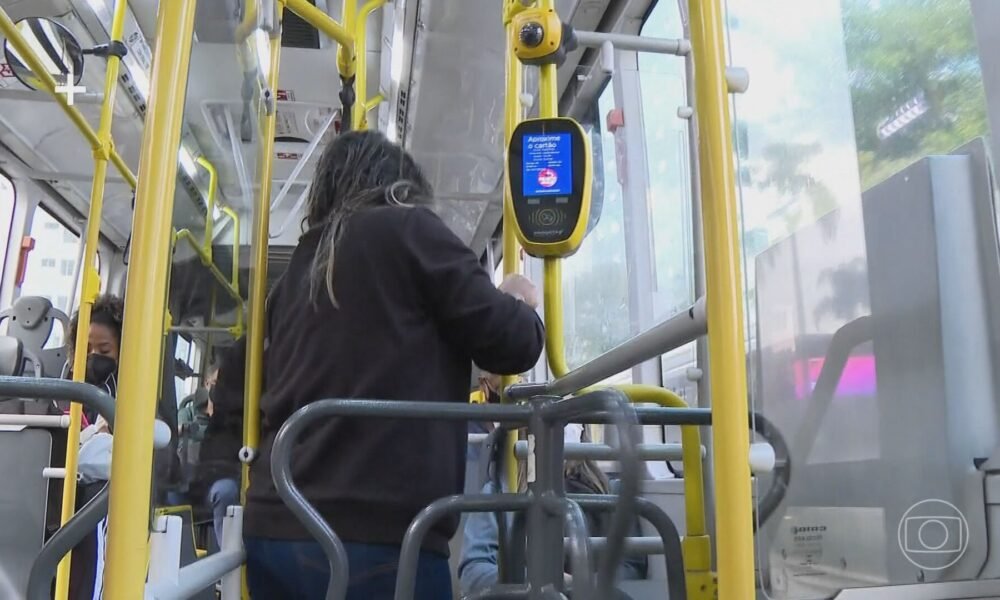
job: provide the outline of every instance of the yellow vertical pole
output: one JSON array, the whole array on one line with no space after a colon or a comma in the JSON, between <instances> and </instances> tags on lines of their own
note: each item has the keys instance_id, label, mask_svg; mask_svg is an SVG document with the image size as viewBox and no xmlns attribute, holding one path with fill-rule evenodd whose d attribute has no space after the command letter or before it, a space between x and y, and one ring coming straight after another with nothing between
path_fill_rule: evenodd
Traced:
<instances>
[{"instance_id":1,"label":"yellow vertical pole","mask_svg":"<svg viewBox=\"0 0 1000 600\"><path fill-rule=\"evenodd\" d=\"M357 45L352 45L353 52L347 49L346 44L341 44L338 50L338 69L341 76L348 78L356 74L355 70L357 62ZM355 23L357 11L357 0L343 0L342 6L341 23L344 29L352 36L355 32ZM344 115L344 119L350 117L350 115ZM354 104L357 105L357 98Z\"/></svg>"},{"instance_id":2,"label":"yellow vertical pole","mask_svg":"<svg viewBox=\"0 0 1000 600\"><path fill-rule=\"evenodd\" d=\"M163 346L163 323L158 316L165 314L173 206L177 171L177 157L186 94L196 0L172 0L159 3L149 99L139 169L140 176L133 222L132 268L128 269L114 448L112 461L105 600L134 600L142 597L147 570L148 540L154 421Z\"/></svg>"},{"instance_id":3,"label":"yellow vertical pole","mask_svg":"<svg viewBox=\"0 0 1000 600\"><path fill-rule=\"evenodd\" d=\"M263 380L263 359L266 310L269 227L274 141L276 122L276 109L262 116L260 125L261 141L257 172L260 179L259 194L253 220L251 265L253 270L249 294L249 319L247 333L247 346L244 407L244 446L255 453L260 442L260 424L259 409ZM269 66L268 86L272 91L277 89L280 60L280 35L271 39L271 62ZM242 487L244 499L249 482L249 465L243 464ZM283 14L284 2L279 4L279 22Z\"/></svg>"},{"instance_id":4,"label":"yellow vertical pole","mask_svg":"<svg viewBox=\"0 0 1000 600\"><path fill-rule=\"evenodd\" d=\"M743 600L754 595L754 565L750 471L748 458L749 438L742 285L729 95L725 74L726 62L722 0L691 1L691 33L695 64L695 96L700 132L699 156L700 160L705 251L709 359L713 402L713 450L717 498L725 499L726 509L716 511L718 550L719 597L723 600Z\"/></svg>"},{"instance_id":5,"label":"yellow vertical pole","mask_svg":"<svg viewBox=\"0 0 1000 600\"><path fill-rule=\"evenodd\" d=\"M85 381L90 321L93 304L100 290L100 275L94 265L98 249L106 175L113 146L111 130L120 62L119 56L111 55L107 60L104 88L104 97L97 134L99 147L94 150L94 170L88 215L84 236L84 250L82 255L80 295L76 336L73 342L73 380L79 382ZM80 403L71 403L65 462L66 476L64 480L61 510L61 523L65 524L75 513L77 471L82 410ZM68 597L71 554L67 553L58 566L54 599L63 600ZM109 41L117 42L122 40L127 4L126 0L116 0Z\"/></svg>"},{"instance_id":6,"label":"yellow vertical pole","mask_svg":"<svg viewBox=\"0 0 1000 600\"><path fill-rule=\"evenodd\" d=\"M519 7L524 6L517 0L507 0L504 12L504 23L506 31L505 60L505 76L506 80L505 101L505 143L508 144L513 131L523 118L521 95L523 88L523 66L514 53L514 37L517 33L511 24L511 20ZM512 194L509 185L509 180L505 172L502 238L502 264L504 276L521 272L520 248L512 225L514 221ZM514 457L516 435L507 435L504 450L505 478L509 490L516 490L518 478L517 462ZM503 377L502 382L502 390L515 382L514 377ZM504 164L505 171L508 167L505 159Z\"/></svg>"},{"instance_id":7,"label":"yellow vertical pole","mask_svg":"<svg viewBox=\"0 0 1000 600\"><path fill-rule=\"evenodd\" d=\"M543 282L543 307L546 326L546 353L551 373L554 377L563 377L568 371L565 355L564 332L563 323L562 280L561 274L562 258L546 257L544 261ZM539 101L539 117L544 118L558 117L558 92L557 67L553 64L540 66ZM554 10L554 0L542 0L539 7L544 10Z\"/></svg>"},{"instance_id":8,"label":"yellow vertical pole","mask_svg":"<svg viewBox=\"0 0 1000 600\"><path fill-rule=\"evenodd\" d=\"M352 114L352 130L364 130L368 128L367 113L373 107L369 105L369 98L367 94L367 19L371 13L386 4L387 0L368 0L358 13L354 37L356 49L356 78L355 83L356 99Z\"/></svg>"}]
</instances>

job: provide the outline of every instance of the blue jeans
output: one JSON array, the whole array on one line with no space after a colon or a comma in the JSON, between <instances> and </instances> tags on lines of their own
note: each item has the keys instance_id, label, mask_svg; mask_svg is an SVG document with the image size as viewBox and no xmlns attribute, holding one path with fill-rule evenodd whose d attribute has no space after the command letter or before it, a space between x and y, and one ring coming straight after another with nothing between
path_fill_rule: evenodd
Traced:
<instances>
[{"instance_id":1,"label":"blue jeans","mask_svg":"<svg viewBox=\"0 0 1000 600\"><path fill-rule=\"evenodd\" d=\"M218 546L221 550L222 544L222 537L223 523L229 506L240 505L240 486L238 480L226 478L218 480L213 483L208 493L208 501L213 513L213 526Z\"/></svg>"},{"instance_id":2,"label":"blue jeans","mask_svg":"<svg viewBox=\"0 0 1000 600\"><path fill-rule=\"evenodd\" d=\"M247 555L247 583L252 600L292 599L299 600L325 600L329 571L327 560L319 544L313 541L292 541L247 537L244 541ZM398 546L352 543L345 543L349 564L350 576L346 600L389 600L393 599L400 551ZM451 578L448 560L443 555L423 550L419 556L415 600L452 600Z\"/></svg>"}]
</instances>

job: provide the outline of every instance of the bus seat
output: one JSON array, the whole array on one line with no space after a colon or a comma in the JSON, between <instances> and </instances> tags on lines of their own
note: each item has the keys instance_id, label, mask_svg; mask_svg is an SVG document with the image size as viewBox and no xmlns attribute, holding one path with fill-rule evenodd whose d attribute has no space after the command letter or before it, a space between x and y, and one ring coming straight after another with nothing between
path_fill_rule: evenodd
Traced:
<instances>
[{"instance_id":1,"label":"bus seat","mask_svg":"<svg viewBox=\"0 0 1000 600\"><path fill-rule=\"evenodd\" d=\"M0 518L4 531L0 538L0 598L25 598L29 572L35 557L42 547L46 529L46 515L48 496L48 482L43 476L43 469L49 466L52 452L52 437L49 430L27 427L22 429L0 431L0 470L4 475L4 485L0 487Z\"/></svg>"},{"instance_id":2,"label":"bus seat","mask_svg":"<svg viewBox=\"0 0 1000 600\"><path fill-rule=\"evenodd\" d=\"M182 521L182 531L179 566L183 568L199 559L199 553L195 545L194 523L192 510L190 506L173 506L157 508L154 516L179 516ZM192 600L216 600L215 589L211 588L191 597Z\"/></svg>"},{"instance_id":3,"label":"bus seat","mask_svg":"<svg viewBox=\"0 0 1000 600\"><path fill-rule=\"evenodd\" d=\"M11 336L0 336L0 375L5 376L20 376L24 371L24 359L23 344L18 338Z\"/></svg>"},{"instance_id":4,"label":"bus seat","mask_svg":"<svg viewBox=\"0 0 1000 600\"><path fill-rule=\"evenodd\" d=\"M54 307L46 297L26 296L16 300L12 307L0 313L0 323L7 322L7 335L20 339L26 352L38 357L41 368L41 375L45 377L60 377L66 360L66 350L62 345L52 348L45 348L52 334L54 323L58 321L67 335L69 330L69 319L64 312Z\"/></svg>"}]
</instances>

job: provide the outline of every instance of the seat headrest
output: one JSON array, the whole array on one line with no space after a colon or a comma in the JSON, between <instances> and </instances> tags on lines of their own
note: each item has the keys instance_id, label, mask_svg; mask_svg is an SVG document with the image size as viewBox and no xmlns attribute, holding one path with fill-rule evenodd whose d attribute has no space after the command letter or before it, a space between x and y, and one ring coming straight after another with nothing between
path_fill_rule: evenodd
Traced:
<instances>
[{"instance_id":1,"label":"seat headrest","mask_svg":"<svg viewBox=\"0 0 1000 600\"><path fill-rule=\"evenodd\" d=\"M18 338L10 336L0 336L0 375L5 376L22 376L24 368L24 361L23 344Z\"/></svg>"},{"instance_id":2,"label":"seat headrest","mask_svg":"<svg viewBox=\"0 0 1000 600\"><path fill-rule=\"evenodd\" d=\"M47 322L46 318L54 307L51 302L47 298L35 296L26 296L18 299L14 304L12 308L12 317L16 319L20 326L27 330L32 330Z\"/></svg>"}]
</instances>

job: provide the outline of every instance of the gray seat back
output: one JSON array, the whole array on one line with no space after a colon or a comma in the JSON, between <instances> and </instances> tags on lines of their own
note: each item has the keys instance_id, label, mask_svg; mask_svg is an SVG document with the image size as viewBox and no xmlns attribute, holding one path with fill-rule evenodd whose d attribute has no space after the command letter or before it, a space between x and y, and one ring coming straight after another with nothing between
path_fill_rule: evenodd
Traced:
<instances>
[{"instance_id":1,"label":"gray seat back","mask_svg":"<svg viewBox=\"0 0 1000 600\"><path fill-rule=\"evenodd\" d=\"M28 577L34 558L42 546L44 539L48 493L48 481L43 478L43 469L49 466L51 458L52 439L50 431L34 428L26 428L19 430L0 430L0 473L3 473L4 485L0 487L0 523L3 523L4 533L0 537L0 598L16 599L25 597Z\"/></svg>"},{"instance_id":2,"label":"gray seat back","mask_svg":"<svg viewBox=\"0 0 1000 600\"><path fill-rule=\"evenodd\" d=\"M46 348L56 322L60 323L66 335L69 330L69 318L64 312L54 307L47 298L34 296L25 296L16 300L13 306L6 310L0 312L0 323L7 323L7 335L19 339L22 343L25 351L37 358L41 368L41 377L61 377L66 360L66 348L62 345L51 348Z\"/></svg>"}]
</instances>

